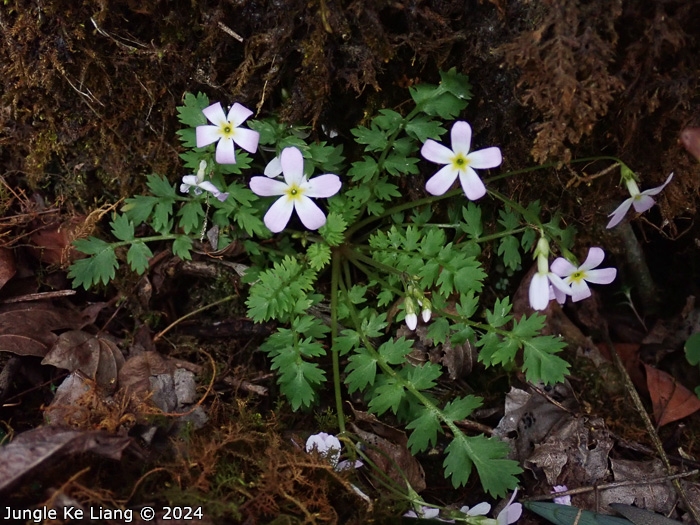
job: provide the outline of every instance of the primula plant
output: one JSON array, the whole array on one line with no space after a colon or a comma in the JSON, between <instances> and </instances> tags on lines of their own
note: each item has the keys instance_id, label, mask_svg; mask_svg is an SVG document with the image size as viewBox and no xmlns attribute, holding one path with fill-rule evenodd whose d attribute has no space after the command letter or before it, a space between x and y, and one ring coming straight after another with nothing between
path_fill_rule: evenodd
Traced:
<instances>
[{"instance_id":1,"label":"primula plant","mask_svg":"<svg viewBox=\"0 0 700 525\"><path fill-rule=\"evenodd\" d=\"M485 491L500 497L516 488L520 466L507 458L508 446L495 438L468 434L458 425L483 403L477 395L436 396L434 389L444 372L440 365L429 361L416 365L406 360L415 341L393 335L404 322L411 331L422 321L433 344L470 342L479 352L479 361L486 366L520 367L529 381L561 382L570 367L559 355L565 344L556 336L540 334L546 318L536 312L515 319L507 294L488 302L482 295L487 274L481 257L487 246L512 272L522 268L524 255L532 252L538 264L529 290L532 310L543 310L552 298L580 300L591 294L586 283L607 284L615 278L615 269L594 269L603 261L603 250L594 246L581 266L572 254L574 229L560 227L560 217L543 213L538 202L522 205L497 192L494 181L510 174L488 172L503 163L499 147L479 144L467 122L458 118L472 97L468 78L452 70L441 74L441 84L410 87L413 108L404 113L386 108L350 132L356 143L353 158L346 158L342 145L306 141L304 129L280 123L273 117L250 121L251 111L235 102L228 112L202 94L186 96L179 112L185 173L179 182L155 173L147 177L148 194L131 197L111 220L112 243L91 236L74 244L89 257L76 261L69 272L76 287L106 284L115 276L123 246L132 271L146 272L153 242L171 241L173 254L188 260L194 241L207 239L218 250L234 242L246 249L250 265L246 272L248 316L256 322L276 320L278 328L260 347L269 357L282 392L294 410L316 406L325 388L333 387L340 436L347 436L342 404L347 395L361 393L373 414L391 413L409 430L409 449L416 454L436 445L440 433L448 437L443 470L454 486L465 485L475 470ZM329 353L332 365L325 369L321 364ZM417 179L428 183L413 190ZM550 263L553 252L563 256Z\"/></svg>"}]
</instances>

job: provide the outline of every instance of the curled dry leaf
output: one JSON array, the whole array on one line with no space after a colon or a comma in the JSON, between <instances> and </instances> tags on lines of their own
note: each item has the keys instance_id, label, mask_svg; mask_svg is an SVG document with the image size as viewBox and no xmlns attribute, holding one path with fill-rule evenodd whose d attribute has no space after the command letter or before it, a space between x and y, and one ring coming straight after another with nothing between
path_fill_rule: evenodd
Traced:
<instances>
[{"instance_id":1,"label":"curled dry leaf","mask_svg":"<svg viewBox=\"0 0 700 525\"><path fill-rule=\"evenodd\" d=\"M127 437L110 435L109 433L98 431L82 431L50 426L44 426L20 434L10 443L0 448L0 493L8 491L24 477L31 477L33 481L37 480L49 464L57 462L64 457L91 452L115 460L119 460L123 451L129 444L131 440Z\"/></svg>"},{"instance_id":2,"label":"curled dry leaf","mask_svg":"<svg viewBox=\"0 0 700 525\"><path fill-rule=\"evenodd\" d=\"M86 217L82 216L77 216L60 223L55 223L36 231L30 238L30 242L33 246L33 252L37 259L46 264L57 264L63 267L68 265L78 258L82 256L72 245L72 243L80 233L85 225Z\"/></svg>"},{"instance_id":3,"label":"curled dry leaf","mask_svg":"<svg viewBox=\"0 0 700 525\"><path fill-rule=\"evenodd\" d=\"M16 274L16 265L13 250L4 247L0 247L0 289Z\"/></svg>"},{"instance_id":4,"label":"curled dry leaf","mask_svg":"<svg viewBox=\"0 0 700 525\"><path fill-rule=\"evenodd\" d=\"M408 450L406 434L402 431L380 422L374 415L358 411L354 411L357 423L369 428L373 431L371 432L364 431L355 424L351 423L352 431L367 445L364 451L370 459L400 487L404 487L407 480L416 492L420 492L426 488L425 473L420 463Z\"/></svg>"},{"instance_id":5,"label":"curled dry leaf","mask_svg":"<svg viewBox=\"0 0 700 525\"><path fill-rule=\"evenodd\" d=\"M71 330L60 335L55 343L43 360L42 364L55 366L72 372L78 370L87 376L94 379L99 386L110 389L115 389L119 370L124 363L124 358L120 350L114 342L102 335L94 335L78 330Z\"/></svg>"},{"instance_id":6,"label":"curled dry leaf","mask_svg":"<svg viewBox=\"0 0 700 525\"><path fill-rule=\"evenodd\" d=\"M695 394L679 383L669 374L644 363L647 377L647 384L653 407L654 417L659 427L686 417L700 409L700 400Z\"/></svg>"},{"instance_id":7,"label":"curled dry leaf","mask_svg":"<svg viewBox=\"0 0 700 525\"><path fill-rule=\"evenodd\" d=\"M689 127L684 129L681 133L681 141L686 150L692 155L700 162L700 127Z\"/></svg>"},{"instance_id":8,"label":"curled dry leaf","mask_svg":"<svg viewBox=\"0 0 700 525\"><path fill-rule=\"evenodd\" d=\"M58 336L52 332L61 329L74 328L84 325L82 314L65 309L57 308L43 304L18 304L0 311L0 351L6 351L19 355L44 357L49 349L56 341Z\"/></svg>"}]
</instances>

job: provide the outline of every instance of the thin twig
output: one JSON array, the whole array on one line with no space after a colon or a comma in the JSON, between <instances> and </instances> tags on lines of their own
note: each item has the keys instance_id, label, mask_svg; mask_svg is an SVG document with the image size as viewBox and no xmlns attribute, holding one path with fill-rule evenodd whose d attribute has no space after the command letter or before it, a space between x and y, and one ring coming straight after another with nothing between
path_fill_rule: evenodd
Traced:
<instances>
[{"instance_id":1,"label":"thin twig","mask_svg":"<svg viewBox=\"0 0 700 525\"><path fill-rule=\"evenodd\" d=\"M242 43L245 40L240 35L221 22L217 22L217 23L220 29L221 29L226 33L233 37L235 39Z\"/></svg>"},{"instance_id":2,"label":"thin twig","mask_svg":"<svg viewBox=\"0 0 700 525\"><path fill-rule=\"evenodd\" d=\"M669 476L673 476L672 467L670 462L665 452L658 434L626 369L610 338L607 326L604 326L602 331L605 343L608 347L614 362L622 378L628 393L631 397L637 411L642 419L648 434L651 439L662 462ZM695 522L700 524L700 518L697 511L690 501L678 478L673 478L672 482L677 493Z\"/></svg>"}]
</instances>

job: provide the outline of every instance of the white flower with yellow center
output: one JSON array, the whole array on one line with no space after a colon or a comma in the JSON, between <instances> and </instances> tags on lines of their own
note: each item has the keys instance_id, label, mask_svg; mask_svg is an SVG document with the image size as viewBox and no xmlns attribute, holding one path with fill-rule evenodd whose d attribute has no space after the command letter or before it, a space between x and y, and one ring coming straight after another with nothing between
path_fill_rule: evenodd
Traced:
<instances>
[{"instance_id":1,"label":"white flower with yellow center","mask_svg":"<svg viewBox=\"0 0 700 525\"><path fill-rule=\"evenodd\" d=\"M470 125L464 121L456 121L451 130L451 149L433 140L429 139L425 142L421 150L421 155L429 161L445 165L426 182L426 191L433 195L442 195L447 192L458 176L467 199L476 200L486 195L486 188L474 169L485 169L499 166L503 160L499 147L491 147L476 151L470 152L472 133Z\"/></svg>"},{"instance_id":2,"label":"white flower with yellow center","mask_svg":"<svg viewBox=\"0 0 700 525\"><path fill-rule=\"evenodd\" d=\"M630 197L624 201L608 216L612 217L606 227L608 229L615 227L622 221L630 207L633 206L637 213L642 213L654 206L655 200L651 197L660 193L670 182L673 177L674 173L672 172L663 184L657 187L640 192L639 188L634 178L633 173L629 170L623 173L623 179L627 187Z\"/></svg>"},{"instance_id":3,"label":"white flower with yellow center","mask_svg":"<svg viewBox=\"0 0 700 525\"><path fill-rule=\"evenodd\" d=\"M204 108L202 112L213 125L196 126L196 141L197 147L204 147L217 141L215 160L221 164L236 164L234 143L250 153L254 153L257 149L259 138L259 133L253 130L240 127L243 122L252 115L252 111L238 103L233 104L227 115L219 102Z\"/></svg>"},{"instance_id":4,"label":"white flower with yellow center","mask_svg":"<svg viewBox=\"0 0 700 525\"><path fill-rule=\"evenodd\" d=\"M610 284L615 278L618 271L614 268L610 268L596 269L602 262L605 256L604 252L601 248L595 247L591 247L587 257L583 264L577 267L567 260L561 257L554 260L551 266L552 272L561 277L565 284L569 285L571 290L572 301L575 302L585 299L591 296L591 292L588 286L587 282L598 284Z\"/></svg>"},{"instance_id":5,"label":"white flower with yellow center","mask_svg":"<svg viewBox=\"0 0 700 525\"><path fill-rule=\"evenodd\" d=\"M310 199L315 198L326 198L336 194L341 188L340 178L333 174L324 174L310 180L304 175L303 156L300 150L295 147L289 147L284 149L280 155L280 160L284 181L258 176L252 178L250 182L251 191L260 196L281 196L269 209L264 218L265 225L274 233L282 231L286 226L295 209L305 227L311 230L317 230L326 223L326 217L322 210Z\"/></svg>"}]
</instances>

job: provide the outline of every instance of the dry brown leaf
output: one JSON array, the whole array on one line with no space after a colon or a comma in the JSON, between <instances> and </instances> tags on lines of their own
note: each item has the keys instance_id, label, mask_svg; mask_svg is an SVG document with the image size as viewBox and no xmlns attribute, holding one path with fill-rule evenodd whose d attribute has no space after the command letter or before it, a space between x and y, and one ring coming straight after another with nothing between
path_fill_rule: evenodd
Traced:
<instances>
[{"instance_id":1,"label":"dry brown leaf","mask_svg":"<svg viewBox=\"0 0 700 525\"><path fill-rule=\"evenodd\" d=\"M425 475L423 468L416 458L408 450L406 433L380 422L374 415L358 411L354 411L358 423L368 426L374 432L368 432L361 429L355 424L351 423L352 431L369 446L364 451L370 459L400 487L404 487L407 480L416 492L420 492L426 488Z\"/></svg>"},{"instance_id":2,"label":"dry brown leaf","mask_svg":"<svg viewBox=\"0 0 700 525\"><path fill-rule=\"evenodd\" d=\"M43 357L58 338L52 331L61 329L74 328L83 324L82 314L65 309L53 307L43 304L20 304L0 310L0 351L6 351L21 355L29 355Z\"/></svg>"},{"instance_id":3,"label":"dry brown leaf","mask_svg":"<svg viewBox=\"0 0 700 525\"><path fill-rule=\"evenodd\" d=\"M0 247L0 289L16 274L16 268L14 254L13 250L4 247Z\"/></svg>"},{"instance_id":4,"label":"dry brown leaf","mask_svg":"<svg viewBox=\"0 0 700 525\"><path fill-rule=\"evenodd\" d=\"M33 246L33 254L42 262L48 264L58 264L62 266L66 266L78 258L85 256L79 252L72 246L72 242L77 238L86 221L86 217L82 216L76 216L61 223L57 222L41 229L32 234L30 238L30 242Z\"/></svg>"},{"instance_id":5,"label":"dry brown leaf","mask_svg":"<svg viewBox=\"0 0 700 525\"><path fill-rule=\"evenodd\" d=\"M49 365L68 370L72 372L78 370L87 376L95 380L98 385L105 388L115 388L119 370L124 364L124 358L121 352L114 342L101 335L94 335L78 330L71 330L60 335L57 341L43 359L42 364Z\"/></svg>"},{"instance_id":6,"label":"dry brown leaf","mask_svg":"<svg viewBox=\"0 0 700 525\"><path fill-rule=\"evenodd\" d=\"M679 383L669 374L648 365L644 364L646 372L648 389L651 397L655 419L659 427L686 417L700 409L700 400L695 394Z\"/></svg>"},{"instance_id":7,"label":"dry brown leaf","mask_svg":"<svg viewBox=\"0 0 700 525\"><path fill-rule=\"evenodd\" d=\"M115 460L121 459L121 454L131 441L130 437L116 436L100 431L90 431L86 432L51 426L44 426L20 434L10 443L0 448L0 493L9 490L24 477L31 477L35 482L42 471L46 470L47 464L57 461L66 456L91 452Z\"/></svg>"},{"instance_id":8,"label":"dry brown leaf","mask_svg":"<svg viewBox=\"0 0 700 525\"><path fill-rule=\"evenodd\" d=\"M119 372L119 386L132 394L140 395L144 395L150 392L150 377L170 373L174 370L174 366L169 363L159 354L153 351L148 351L129 358Z\"/></svg>"}]
</instances>

